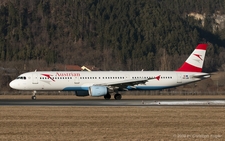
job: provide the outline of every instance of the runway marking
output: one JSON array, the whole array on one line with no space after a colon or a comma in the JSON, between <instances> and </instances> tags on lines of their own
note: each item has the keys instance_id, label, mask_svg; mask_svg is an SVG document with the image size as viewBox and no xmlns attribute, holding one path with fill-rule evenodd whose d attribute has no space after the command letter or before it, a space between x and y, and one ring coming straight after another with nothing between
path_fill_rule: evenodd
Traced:
<instances>
[{"instance_id":1,"label":"runway marking","mask_svg":"<svg viewBox=\"0 0 225 141\"><path fill-rule=\"evenodd\" d=\"M145 105L169 105L167 106L172 105L170 106L179 105L185 105L183 106L188 105L225 105L225 101L223 100L206 100L202 101L190 100L192 101L188 100L190 101L186 100L188 101L160 101L148 102L142 101L142 104Z\"/></svg>"},{"instance_id":2,"label":"runway marking","mask_svg":"<svg viewBox=\"0 0 225 141\"><path fill-rule=\"evenodd\" d=\"M85 99L79 100L69 100L71 99L65 100L51 100L47 99L49 100L0 100L0 106L207 106L225 106L225 100L170 100L166 99L162 100L123 100L84 100Z\"/></svg>"}]
</instances>

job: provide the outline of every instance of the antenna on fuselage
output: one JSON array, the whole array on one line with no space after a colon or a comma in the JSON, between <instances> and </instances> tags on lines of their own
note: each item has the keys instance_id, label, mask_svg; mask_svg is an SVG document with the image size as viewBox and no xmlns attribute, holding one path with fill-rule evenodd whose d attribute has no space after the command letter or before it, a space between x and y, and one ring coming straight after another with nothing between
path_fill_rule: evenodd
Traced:
<instances>
[{"instance_id":1,"label":"antenna on fuselage","mask_svg":"<svg viewBox=\"0 0 225 141\"><path fill-rule=\"evenodd\" d=\"M35 73L37 70L38 69L35 69Z\"/></svg>"}]
</instances>

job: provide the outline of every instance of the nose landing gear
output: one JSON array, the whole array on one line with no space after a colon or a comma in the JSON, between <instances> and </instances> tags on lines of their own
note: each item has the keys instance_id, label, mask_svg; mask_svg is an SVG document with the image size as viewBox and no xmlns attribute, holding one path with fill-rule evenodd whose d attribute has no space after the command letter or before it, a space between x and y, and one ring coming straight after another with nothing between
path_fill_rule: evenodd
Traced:
<instances>
[{"instance_id":1,"label":"nose landing gear","mask_svg":"<svg viewBox=\"0 0 225 141\"><path fill-rule=\"evenodd\" d=\"M31 100L36 100L36 91L33 91L32 95L33 94L31 98L33 99Z\"/></svg>"}]
</instances>

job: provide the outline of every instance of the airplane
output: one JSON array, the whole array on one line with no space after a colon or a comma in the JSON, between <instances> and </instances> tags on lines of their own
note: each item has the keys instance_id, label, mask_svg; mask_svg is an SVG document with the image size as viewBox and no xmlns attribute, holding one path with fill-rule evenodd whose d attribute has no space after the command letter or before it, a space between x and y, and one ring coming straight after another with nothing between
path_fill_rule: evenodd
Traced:
<instances>
[{"instance_id":1,"label":"airplane","mask_svg":"<svg viewBox=\"0 0 225 141\"><path fill-rule=\"evenodd\" d=\"M109 100L114 92L114 99L119 101L122 97L119 92L123 91L136 90L160 90L179 86L199 81L210 77L210 74L202 72L202 69L204 61L207 45L202 43L197 45L195 49L181 67L174 71L36 71L24 73L18 76L17 78L10 82L9 86L14 89L19 90L28 90L33 91L32 100L36 100L36 91L46 90L59 91L74 91L76 96L87 96L98 97L103 96L107 100Z\"/></svg>"}]
</instances>

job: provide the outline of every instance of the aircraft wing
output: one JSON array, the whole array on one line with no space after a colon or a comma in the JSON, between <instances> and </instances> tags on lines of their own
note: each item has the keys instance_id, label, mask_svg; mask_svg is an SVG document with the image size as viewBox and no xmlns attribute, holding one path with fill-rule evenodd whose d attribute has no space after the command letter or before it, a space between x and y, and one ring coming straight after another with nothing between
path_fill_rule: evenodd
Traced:
<instances>
[{"instance_id":1,"label":"aircraft wing","mask_svg":"<svg viewBox=\"0 0 225 141\"><path fill-rule=\"evenodd\" d=\"M148 78L144 79L142 78L140 79L130 79L119 81L106 83L94 84L95 85L101 85L109 87L107 88L115 89L126 90L127 86L132 86L140 84L145 84L148 80L153 79L157 79L155 78Z\"/></svg>"}]
</instances>

